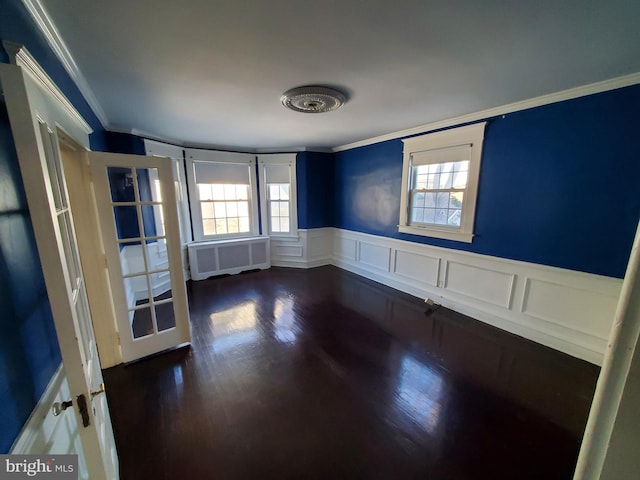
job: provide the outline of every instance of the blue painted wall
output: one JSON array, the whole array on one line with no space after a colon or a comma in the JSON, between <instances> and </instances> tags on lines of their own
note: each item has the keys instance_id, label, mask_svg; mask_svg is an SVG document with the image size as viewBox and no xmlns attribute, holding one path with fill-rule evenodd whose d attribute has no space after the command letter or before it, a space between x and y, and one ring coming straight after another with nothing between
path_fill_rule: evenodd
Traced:
<instances>
[{"instance_id":1,"label":"blue painted wall","mask_svg":"<svg viewBox=\"0 0 640 480\"><path fill-rule=\"evenodd\" d=\"M640 162L636 139L640 128L640 85L531 109L488 120L486 129L476 217L476 236L471 244L397 233L402 165L402 141L394 140L337 153L335 161L335 225L341 228L450 248L621 278L624 274L640 213L640 196L638 189Z\"/></svg>"},{"instance_id":2,"label":"blue painted wall","mask_svg":"<svg viewBox=\"0 0 640 480\"><path fill-rule=\"evenodd\" d=\"M297 194L298 226L302 229L329 227L334 226L335 222L334 217L333 189L334 181L334 155L329 153L309 152L299 152L296 158L296 180Z\"/></svg>"},{"instance_id":3,"label":"blue painted wall","mask_svg":"<svg viewBox=\"0 0 640 480\"><path fill-rule=\"evenodd\" d=\"M38 256L14 146L4 102L0 102L0 333L0 404L3 410L0 416L0 453L6 453L43 392L61 360L43 276Z\"/></svg>"}]
</instances>

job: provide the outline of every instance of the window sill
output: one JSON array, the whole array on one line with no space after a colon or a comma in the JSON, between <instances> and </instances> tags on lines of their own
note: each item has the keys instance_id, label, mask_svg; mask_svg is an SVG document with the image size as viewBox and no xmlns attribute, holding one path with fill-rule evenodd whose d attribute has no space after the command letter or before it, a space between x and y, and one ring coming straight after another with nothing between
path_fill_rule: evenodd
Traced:
<instances>
[{"instance_id":1,"label":"window sill","mask_svg":"<svg viewBox=\"0 0 640 480\"><path fill-rule=\"evenodd\" d=\"M252 235L250 236L236 237L214 238L207 238L195 240L193 242L189 242L188 245L197 244L216 244L237 243L245 241L255 241L267 238L269 237Z\"/></svg>"},{"instance_id":2,"label":"window sill","mask_svg":"<svg viewBox=\"0 0 640 480\"><path fill-rule=\"evenodd\" d=\"M409 234L442 239L451 240L467 243L472 243L473 237L473 233L450 230L425 227L405 226L401 225L397 227L399 232Z\"/></svg>"},{"instance_id":3,"label":"window sill","mask_svg":"<svg viewBox=\"0 0 640 480\"><path fill-rule=\"evenodd\" d=\"M275 234L271 233L267 236L274 240L289 241L299 241L299 235L295 234Z\"/></svg>"}]
</instances>

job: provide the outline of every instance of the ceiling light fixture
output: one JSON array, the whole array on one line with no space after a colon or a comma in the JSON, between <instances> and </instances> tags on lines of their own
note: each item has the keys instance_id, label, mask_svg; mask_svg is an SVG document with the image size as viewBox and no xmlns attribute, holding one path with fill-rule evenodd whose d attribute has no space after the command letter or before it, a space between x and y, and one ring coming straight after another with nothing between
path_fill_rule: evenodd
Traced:
<instances>
[{"instance_id":1,"label":"ceiling light fixture","mask_svg":"<svg viewBox=\"0 0 640 480\"><path fill-rule=\"evenodd\" d=\"M297 112L310 113L321 113L331 111L337 109L345 103L347 99L346 95L338 90L333 88L322 86L301 86L286 91L281 97L281 103L286 107Z\"/></svg>"}]
</instances>

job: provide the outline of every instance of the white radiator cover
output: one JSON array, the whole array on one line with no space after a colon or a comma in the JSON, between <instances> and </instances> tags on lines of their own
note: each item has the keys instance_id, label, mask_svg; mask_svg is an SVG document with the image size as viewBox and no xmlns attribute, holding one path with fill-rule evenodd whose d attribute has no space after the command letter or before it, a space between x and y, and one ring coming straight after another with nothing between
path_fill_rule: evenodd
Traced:
<instances>
[{"instance_id":1,"label":"white radiator cover","mask_svg":"<svg viewBox=\"0 0 640 480\"><path fill-rule=\"evenodd\" d=\"M188 252L191 276L192 280L202 280L212 276L224 274L234 274L253 269L266 269L271 266L269 237L253 237L249 238L204 242L199 242L188 245Z\"/></svg>"}]
</instances>

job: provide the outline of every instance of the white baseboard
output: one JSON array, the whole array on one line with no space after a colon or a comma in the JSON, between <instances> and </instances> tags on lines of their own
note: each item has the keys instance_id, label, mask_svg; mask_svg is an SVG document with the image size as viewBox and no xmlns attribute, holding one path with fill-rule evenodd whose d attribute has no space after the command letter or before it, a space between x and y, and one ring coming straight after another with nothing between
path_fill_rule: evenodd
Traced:
<instances>
[{"instance_id":1,"label":"white baseboard","mask_svg":"<svg viewBox=\"0 0 640 480\"><path fill-rule=\"evenodd\" d=\"M598 365L602 362L622 283L619 279L431 246L339 229L333 229L333 264L410 294L423 298L431 298L439 304L510 332Z\"/></svg>"}]
</instances>

